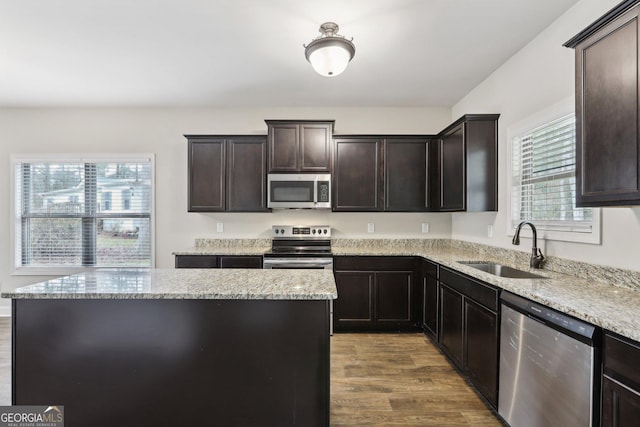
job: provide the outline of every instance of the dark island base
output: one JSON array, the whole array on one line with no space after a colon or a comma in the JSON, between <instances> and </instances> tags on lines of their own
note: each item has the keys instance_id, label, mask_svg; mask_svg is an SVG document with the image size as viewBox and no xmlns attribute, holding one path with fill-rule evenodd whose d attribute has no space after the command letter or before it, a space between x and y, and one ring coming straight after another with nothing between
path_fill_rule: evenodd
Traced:
<instances>
[{"instance_id":1,"label":"dark island base","mask_svg":"<svg viewBox=\"0 0 640 427\"><path fill-rule=\"evenodd\" d=\"M329 301L213 300L77 300L49 300L15 299L13 303L13 380L12 401L14 405L64 405L66 427L171 426L329 426Z\"/></svg>"}]
</instances>

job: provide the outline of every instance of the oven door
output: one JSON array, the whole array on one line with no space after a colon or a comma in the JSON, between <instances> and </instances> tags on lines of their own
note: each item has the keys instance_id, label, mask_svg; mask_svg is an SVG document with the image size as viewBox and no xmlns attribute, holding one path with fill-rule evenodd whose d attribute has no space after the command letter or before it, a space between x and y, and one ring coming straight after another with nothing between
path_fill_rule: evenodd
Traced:
<instances>
[{"instance_id":1,"label":"oven door","mask_svg":"<svg viewBox=\"0 0 640 427\"><path fill-rule=\"evenodd\" d=\"M269 258L265 257L263 261L263 268L266 269L329 269L329 270L333 269L333 261L332 257L321 257L317 258L303 257L291 257Z\"/></svg>"}]
</instances>

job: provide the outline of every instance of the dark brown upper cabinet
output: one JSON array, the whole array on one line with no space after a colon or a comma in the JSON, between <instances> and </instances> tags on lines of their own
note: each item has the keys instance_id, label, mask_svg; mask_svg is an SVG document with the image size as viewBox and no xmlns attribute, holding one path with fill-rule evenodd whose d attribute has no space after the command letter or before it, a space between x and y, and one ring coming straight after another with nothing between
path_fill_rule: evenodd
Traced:
<instances>
[{"instance_id":1,"label":"dark brown upper cabinet","mask_svg":"<svg viewBox=\"0 0 640 427\"><path fill-rule=\"evenodd\" d=\"M497 211L497 128L498 114L469 114L462 117L452 124L439 134L437 144L433 145L431 152L437 163L437 185L433 185L432 197L433 211Z\"/></svg>"},{"instance_id":2,"label":"dark brown upper cabinet","mask_svg":"<svg viewBox=\"0 0 640 427\"><path fill-rule=\"evenodd\" d=\"M383 151L384 159L384 211L425 211L430 210L429 195L429 147L430 141L426 138L400 137L389 137L384 139Z\"/></svg>"},{"instance_id":3,"label":"dark brown upper cabinet","mask_svg":"<svg viewBox=\"0 0 640 427\"><path fill-rule=\"evenodd\" d=\"M225 211L225 206L226 146L224 138L187 136L188 140L188 211L195 212Z\"/></svg>"},{"instance_id":4,"label":"dark brown upper cabinet","mask_svg":"<svg viewBox=\"0 0 640 427\"><path fill-rule=\"evenodd\" d=\"M567 47L575 48L576 98L576 206L581 207L640 205L640 84L640 32L638 18L640 6L636 0L623 2L566 43Z\"/></svg>"},{"instance_id":5,"label":"dark brown upper cabinet","mask_svg":"<svg viewBox=\"0 0 640 427\"><path fill-rule=\"evenodd\" d=\"M269 172L331 172L331 154L332 138L334 121L306 121L284 120L266 120L268 128L269 162Z\"/></svg>"},{"instance_id":6,"label":"dark brown upper cabinet","mask_svg":"<svg viewBox=\"0 0 640 427\"><path fill-rule=\"evenodd\" d=\"M340 136L334 138L335 148L333 183L333 211L429 211L429 137L413 136Z\"/></svg>"},{"instance_id":7,"label":"dark brown upper cabinet","mask_svg":"<svg viewBox=\"0 0 640 427\"><path fill-rule=\"evenodd\" d=\"M267 151L266 138L262 136L215 136L187 135L188 143L188 212L211 212L222 211L245 212L266 212L266 177Z\"/></svg>"},{"instance_id":8,"label":"dark brown upper cabinet","mask_svg":"<svg viewBox=\"0 0 640 427\"><path fill-rule=\"evenodd\" d=\"M333 178L333 211L381 211L383 206L382 151L383 143L382 139L375 137L334 137L335 155Z\"/></svg>"}]
</instances>

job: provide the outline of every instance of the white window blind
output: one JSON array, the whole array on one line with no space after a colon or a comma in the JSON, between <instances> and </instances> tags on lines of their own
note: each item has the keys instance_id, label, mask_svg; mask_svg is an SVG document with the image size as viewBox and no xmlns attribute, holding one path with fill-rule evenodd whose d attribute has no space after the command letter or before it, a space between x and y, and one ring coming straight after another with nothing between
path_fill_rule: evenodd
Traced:
<instances>
[{"instance_id":1,"label":"white window blind","mask_svg":"<svg viewBox=\"0 0 640 427\"><path fill-rule=\"evenodd\" d=\"M76 160L21 160L15 162L15 213L16 267L150 267L152 263L151 215L152 211L152 161L148 157L139 159L116 161Z\"/></svg>"},{"instance_id":2,"label":"white window blind","mask_svg":"<svg viewBox=\"0 0 640 427\"><path fill-rule=\"evenodd\" d=\"M512 187L512 227L525 220L533 221L539 229L591 233L593 226L592 208L575 208L575 114L570 114L519 135L513 138L512 161L513 180Z\"/></svg>"}]
</instances>

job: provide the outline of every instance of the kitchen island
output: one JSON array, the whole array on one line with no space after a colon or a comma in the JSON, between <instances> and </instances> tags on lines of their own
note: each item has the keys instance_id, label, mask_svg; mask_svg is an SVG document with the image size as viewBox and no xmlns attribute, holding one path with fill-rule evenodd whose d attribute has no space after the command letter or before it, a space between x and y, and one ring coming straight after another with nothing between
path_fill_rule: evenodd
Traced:
<instances>
[{"instance_id":1,"label":"kitchen island","mask_svg":"<svg viewBox=\"0 0 640 427\"><path fill-rule=\"evenodd\" d=\"M12 405L51 404L64 405L66 426L118 426L295 425L308 426L329 424L329 304L337 295L332 271L317 270L247 270L174 269L168 270L105 270L77 274L17 289L1 296L13 299L13 356Z\"/></svg>"}]
</instances>

